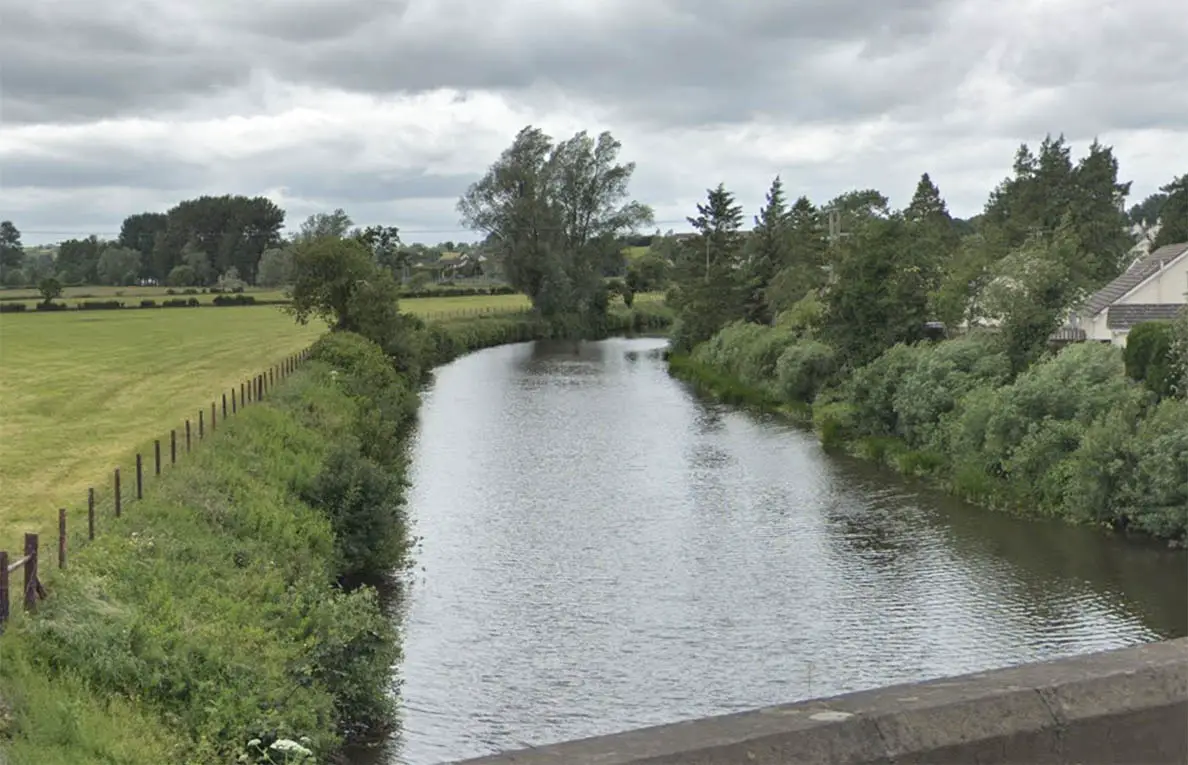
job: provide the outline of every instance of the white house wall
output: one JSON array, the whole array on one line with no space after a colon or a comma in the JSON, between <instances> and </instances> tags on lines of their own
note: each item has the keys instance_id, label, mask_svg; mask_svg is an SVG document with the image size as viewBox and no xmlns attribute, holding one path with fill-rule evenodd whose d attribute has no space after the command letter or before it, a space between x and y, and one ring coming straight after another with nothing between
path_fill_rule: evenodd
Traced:
<instances>
[{"instance_id":1,"label":"white house wall","mask_svg":"<svg viewBox=\"0 0 1188 765\"><path fill-rule=\"evenodd\" d=\"M1119 299L1116 304L1180 304L1188 302L1188 257L1182 256L1177 260L1171 263L1154 277L1129 294Z\"/></svg>"}]
</instances>

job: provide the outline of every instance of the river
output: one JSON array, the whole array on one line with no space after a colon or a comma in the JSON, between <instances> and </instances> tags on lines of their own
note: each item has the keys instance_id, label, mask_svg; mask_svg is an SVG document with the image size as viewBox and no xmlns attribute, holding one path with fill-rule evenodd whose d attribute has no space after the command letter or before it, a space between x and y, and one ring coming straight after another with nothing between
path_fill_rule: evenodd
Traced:
<instances>
[{"instance_id":1,"label":"river","mask_svg":"<svg viewBox=\"0 0 1188 765\"><path fill-rule=\"evenodd\" d=\"M959 503L868 464L824 454L813 435L780 420L706 402L668 375L660 355L665 340L622 338L593 343L528 343L476 352L438 370L424 400L414 454L409 510L420 542L401 613L405 656L399 669L403 732L370 761L421 765L579 737L1188 634L1188 557L1059 523L1025 522Z\"/></svg>"}]
</instances>

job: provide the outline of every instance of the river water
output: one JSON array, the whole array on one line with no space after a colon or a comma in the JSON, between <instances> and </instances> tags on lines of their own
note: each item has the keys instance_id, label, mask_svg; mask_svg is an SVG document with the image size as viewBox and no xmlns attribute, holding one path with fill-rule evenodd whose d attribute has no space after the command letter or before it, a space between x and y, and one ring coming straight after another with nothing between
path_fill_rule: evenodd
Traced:
<instances>
[{"instance_id":1,"label":"river water","mask_svg":"<svg viewBox=\"0 0 1188 765\"><path fill-rule=\"evenodd\" d=\"M660 339L613 339L595 343L528 343L481 351L441 368L425 396L415 450L409 510L421 541L401 612L405 656L399 669L403 732L369 760L419 765L690 718L1114 647L1188 634L1188 557L1061 524L1025 522L958 503L876 467L824 454L812 434L779 420L705 402L666 373Z\"/></svg>"}]
</instances>

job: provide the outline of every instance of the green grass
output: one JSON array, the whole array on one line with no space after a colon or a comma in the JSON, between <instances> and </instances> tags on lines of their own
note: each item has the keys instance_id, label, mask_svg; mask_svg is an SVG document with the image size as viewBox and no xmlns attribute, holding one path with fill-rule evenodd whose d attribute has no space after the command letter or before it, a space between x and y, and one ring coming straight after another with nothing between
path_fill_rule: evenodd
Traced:
<instances>
[{"instance_id":1,"label":"green grass","mask_svg":"<svg viewBox=\"0 0 1188 765\"><path fill-rule=\"evenodd\" d=\"M308 345L325 330L321 325L300 326L276 307L87 312L38 315L0 314L0 549L19 549L20 534L29 531L44 532L55 519L58 506L81 512L89 486L105 490L114 467L123 466L126 475L135 451L179 428L224 391Z\"/></svg>"}]
</instances>

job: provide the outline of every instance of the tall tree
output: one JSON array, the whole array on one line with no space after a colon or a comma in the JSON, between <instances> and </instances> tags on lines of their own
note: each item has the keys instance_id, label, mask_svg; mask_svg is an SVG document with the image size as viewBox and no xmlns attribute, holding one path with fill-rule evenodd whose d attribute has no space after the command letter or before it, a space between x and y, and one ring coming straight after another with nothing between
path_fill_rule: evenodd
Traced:
<instances>
[{"instance_id":1,"label":"tall tree","mask_svg":"<svg viewBox=\"0 0 1188 765\"><path fill-rule=\"evenodd\" d=\"M22 268L25 259L25 255L22 245L20 232L12 222L5 220L0 223L0 281L7 283L6 276L9 272L15 272Z\"/></svg>"},{"instance_id":2,"label":"tall tree","mask_svg":"<svg viewBox=\"0 0 1188 765\"><path fill-rule=\"evenodd\" d=\"M781 178L777 176L773 181L766 197L766 204L755 218L755 226L749 239L745 271L745 317L748 322L771 324L774 313L767 299L767 291L777 273L788 262L790 246L790 218Z\"/></svg>"},{"instance_id":3,"label":"tall tree","mask_svg":"<svg viewBox=\"0 0 1188 765\"><path fill-rule=\"evenodd\" d=\"M309 242L321 238L346 238L354 224L350 216L340 207L329 213L318 213L311 215L302 223L298 232L295 237L295 241L300 244Z\"/></svg>"},{"instance_id":4,"label":"tall tree","mask_svg":"<svg viewBox=\"0 0 1188 765\"><path fill-rule=\"evenodd\" d=\"M188 245L207 254L211 267L206 284L234 265L244 279L254 282L256 267L263 252L282 243L280 233L286 213L267 198L224 195L219 197L206 196L181 202L169 211L166 230L156 241L152 259L152 275L159 279L184 262L183 251Z\"/></svg>"},{"instance_id":5,"label":"tall tree","mask_svg":"<svg viewBox=\"0 0 1188 765\"><path fill-rule=\"evenodd\" d=\"M628 201L628 186L635 167L634 163L617 163L621 144L606 132L593 139L583 131L557 144L539 128L525 127L479 181L472 185L457 203L464 226L487 234L489 245L500 259L511 284L529 296L537 310L547 315L605 310L606 294L600 273L610 248L618 248L620 237L651 221L651 209L635 201Z\"/></svg>"},{"instance_id":6,"label":"tall tree","mask_svg":"<svg viewBox=\"0 0 1188 765\"><path fill-rule=\"evenodd\" d=\"M107 243L92 235L84 239L72 239L60 243L57 258L58 280L67 284L96 284L98 279L97 267L100 255Z\"/></svg>"},{"instance_id":7,"label":"tall tree","mask_svg":"<svg viewBox=\"0 0 1188 765\"><path fill-rule=\"evenodd\" d=\"M870 220L834 246L832 277L824 298L825 314L821 330L822 338L836 349L844 361L855 366L867 363L895 344L914 342L925 337L925 324L930 318L930 296L936 282L935 266L930 255L917 248L910 225L900 214Z\"/></svg>"},{"instance_id":8,"label":"tall tree","mask_svg":"<svg viewBox=\"0 0 1188 765\"><path fill-rule=\"evenodd\" d=\"M788 215L789 240L786 260L766 291L766 300L772 311L777 314L790 308L810 292L824 286L827 274L827 231L824 214L814 206L807 197L802 196L793 203Z\"/></svg>"},{"instance_id":9,"label":"tall tree","mask_svg":"<svg viewBox=\"0 0 1188 765\"><path fill-rule=\"evenodd\" d=\"M742 208L722 183L708 191L706 203L697 205L698 216L687 218L698 235L684 243L676 267L679 295L676 301L678 320L673 329L672 348L679 352L686 352L708 339L729 322L741 317L743 312L743 278L744 272L742 223L743 219Z\"/></svg>"},{"instance_id":10,"label":"tall tree","mask_svg":"<svg viewBox=\"0 0 1188 765\"><path fill-rule=\"evenodd\" d=\"M368 249L372 254L377 264L388 270L397 278L402 280L409 277L410 261L409 253L401 245L399 230L396 226L387 226L373 225L359 231L356 236Z\"/></svg>"},{"instance_id":11,"label":"tall tree","mask_svg":"<svg viewBox=\"0 0 1188 765\"><path fill-rule=\"evenodd\" d=\"M1168 244L1188 242L1188 172L1160 189L1167 195L1160 209L1159 215L1160 229L1153 242L1153 247L1160 247Z\"/></svg>"},{"instance_id":12,"label":"tall tree","mask_svg":"<svg viewBox=\"0 0 1188 765\"><path fill-rule=\"evenodd\" d=\"M1068 210L1072 232L1082 249L1070 269L1072 277L1082 282L1088 291L1110 282L1128 266L1127 257L1135 242L1129 231L1130 223L1123 204L1131 188L1131 182L1118 183L1118 163L1111 148L1094 141L1089 148L1088 154L1078 161L1069 179Z\"/></svg>"},{"instance_id":13,"label":"tall tree","mask_svg":"<svg viewBox=\"0 0 1188 765\"><path fill-rule=\"evenodd\" d=\"M163 237L168 226L168 216L164 213L145 212L128 216L123 222L117 242L121 247L137 251L141 256L141 268L149 272L144 275L160 278L168 273L168 269L158 270L153 262L154 249L159 238Z\"/></svg>"},{"instance_id":14,"label":"tall tree","mask_svg":"<svg viewBox=\"0 0 1188 765\"><path fill-rule=\"evenodd\" d=\"M135 284L141 269L141 253L134 249L115 245L103 248L96 265L96 273L101 284L121 286Z\"/></svg>"}]
</instances>

